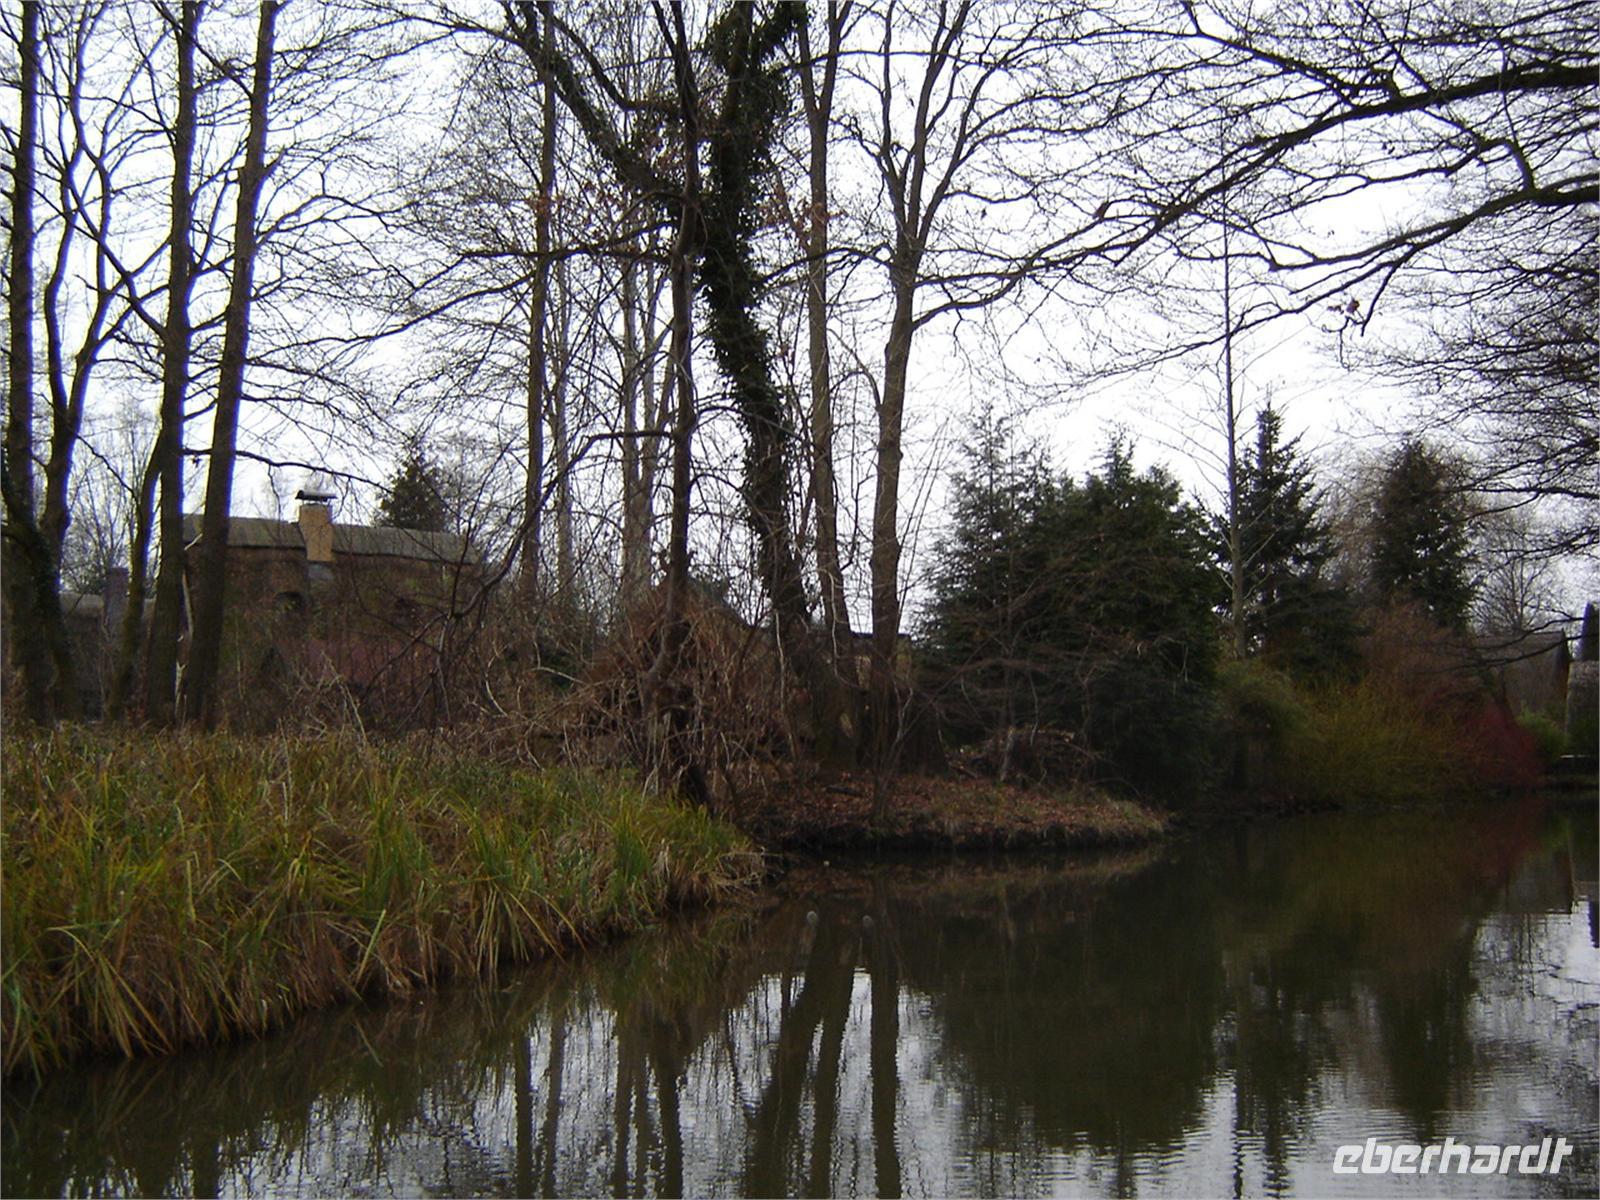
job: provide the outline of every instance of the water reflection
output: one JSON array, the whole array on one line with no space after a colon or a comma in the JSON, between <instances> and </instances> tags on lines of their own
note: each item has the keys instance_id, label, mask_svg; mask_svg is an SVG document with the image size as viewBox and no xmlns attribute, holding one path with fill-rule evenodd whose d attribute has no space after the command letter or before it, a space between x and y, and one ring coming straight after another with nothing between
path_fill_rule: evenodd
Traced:
<instances>
[{"instance_id":1,"label":"water reflection","mask_svg":"<svg viewBox=\"0 0 1600 1200\"><path fill-rule=\"evenodd\" d=\"M757 908L690 921L606 953L479 987L307 1019L273 1040L165 1061L98 1066L7 1090L0 1127L0 1184L6 1194L582 1194L586 1195L1269 1194L1389 1193L1394 1180L1330 1175L1334 1147L1368 1138L1524 1142L1565 1135L1579 1150L1559 1178L1490 1177L1488 1194L1596 1192L1596 1022L1600 969L1592 922L1596 844L1593 812L1547 815L1527 805L1450 813L1323 817L1187 840L1161 850L1089 859L819 869L799 874ZM1415 1190L1460 1194L1480 1179L1432 1177Z\"/></svg>"}]
</instances>

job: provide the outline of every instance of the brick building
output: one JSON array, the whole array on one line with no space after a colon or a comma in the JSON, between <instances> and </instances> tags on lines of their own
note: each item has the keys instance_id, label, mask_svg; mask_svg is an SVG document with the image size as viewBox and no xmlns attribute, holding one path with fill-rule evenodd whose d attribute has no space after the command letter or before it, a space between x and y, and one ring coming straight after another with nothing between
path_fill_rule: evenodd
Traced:
<instances>
[{"instance_id":1,"label":"brick building","mask_svg":"<svg viewBox=\"0 0 1600 1200\"><path fill-rule=\"evenodd\" d=\"M327 502L315 497L301 504L295 521L235 516L229 523L226 613L221 677L225 708L234 716L270 721L273 707L295 689L336 687L379 717L404 720L408 714L422 716L454 626L477 600L482 584L481 562L465 538L453 534L335 523ZM200 517L185 516L184 542L191 547L200 532Z\"/></svg>"}]
</instances>

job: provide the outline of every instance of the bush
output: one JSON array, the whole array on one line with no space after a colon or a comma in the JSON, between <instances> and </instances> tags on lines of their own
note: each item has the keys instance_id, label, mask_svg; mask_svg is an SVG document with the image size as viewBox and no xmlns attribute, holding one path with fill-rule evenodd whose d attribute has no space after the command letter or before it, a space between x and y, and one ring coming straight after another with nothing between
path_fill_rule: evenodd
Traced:
<instances>
[{"instance_id":1,"label":"bush","mask_svg":"<svg viewBox=\"0 0 1600 1200\"><path fill-rule=\"evenodd\" d=\"M1270 666L1260 658L1228 661L1218 671L1216 705L1223 737L1215 752L1226 786L1237 793L1281 789L1285 749L1288 739L1303 728L1308 719L1307 701L1289 675Z\"/></svg>"},{"instance_id":2,"label":"bush","mask_svg":"<svg viewBox=\"0 0 1600 1200\"><path fill-rule=\"evenodd\" d=\"M1303 723L1291 729L1281 748L1283 786L1301 798L1331 803L1349 800L1385 802L1434 801L1504 789L1527 789L1537 785L1542 771L1536 738L1486 695L1421 697L1368 678L1357 684L1317 694Z\"/></svg>"},{"instance_id":3,"label":"bush","mask_svg":"<svg viewBox=\"0 0 1600 1200\"><path fill-rule=\"evenodd\" d=\"M1326 803L1351 801L1398 802L1441 799L1470 788L1474 779L1461 753L1455 731L1402 693L1380 686L1369 678L1357 684L1331 689L1317 696L1307 720L1288 735L1284 748L1282 778L1285 788L1303 799Z\"/></svg>"},{"instance_id":4,"label":"bush","mask_svg":"<svg viewBox=\"0 0 1600 1200\"><path fill-rule=\"evenodd\" d=\"M1506 704L1486 697L1461 720L1458 742L1459 750L1470 771L1474 785L1479 789L1528 790L1537 787L1543 775L1544 764L1535 737L1520 725Z\"/></svg>"},{"instance_id":5,"label":"bush","mask_svg":"<svg viewBox=\"0 0 1600 1200\"><path fill-rule=\"evenodd\" d=\"M1310 717L1307 698L1288 675L1255 659L1229 661L1218 671L1218 709L1235 729L1245 729L1264 732L1274 749L1281 749L1289 737L1303 729Z\"/></svg>"},{"instance_id":6,"label":"bush","mask_svg":"<svg viewBox=\"0 0 1600 1200\"><path fill-rule=\"evenodd\" d=\"M1546 768L1567 753L1567 740L1566 733L1557 722L1545 713L1535 710L1528 710L1517 716L1517 723L1532 739L1540 761Z\"/></svg>"}]
</instances>

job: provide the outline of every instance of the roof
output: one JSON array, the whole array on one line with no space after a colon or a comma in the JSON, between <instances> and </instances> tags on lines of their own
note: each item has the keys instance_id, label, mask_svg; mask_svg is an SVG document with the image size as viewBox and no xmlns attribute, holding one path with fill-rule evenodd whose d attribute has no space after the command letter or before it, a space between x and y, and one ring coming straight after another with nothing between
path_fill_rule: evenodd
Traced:
<instances>
[{"instance_id":1,"label":"roof","mask_svg":"<svg viewBox=\"0 0 1600 1200\"><path fill-rule=\"evenodd\" d=\"M62 613L66 617L81 616L98 620L102 617L104 610L104 597L97 593L81 593L64 590L59 593Z\"/></svg>"},{"instance_id":2,"label":"roof","mask_svg":"<svg viewBox=\"0 0 1600 1200\"><path fill-rule=\"evenodd\" d=\"M344 554L402 558L453 564L477 561L477 556L463 536L399 528L334 523L334 554ZM228 544L233 547L278 548L303 549L306 544L297 522L264 518L235 516L230 519ZM201 517L196 514L185 514L182 534L187 544L199 537Z\"/></svg>"}]
</instances>

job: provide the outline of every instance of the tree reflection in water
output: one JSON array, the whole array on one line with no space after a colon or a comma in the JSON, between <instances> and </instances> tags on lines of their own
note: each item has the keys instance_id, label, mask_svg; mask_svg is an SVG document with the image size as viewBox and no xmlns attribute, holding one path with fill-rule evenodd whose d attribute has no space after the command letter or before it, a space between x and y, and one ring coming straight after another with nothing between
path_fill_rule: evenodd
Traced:
<instances>
[{"instance_id":1,"label":"tree reflection in water","mask_svg":"<svg viewBox=\"0 0 1600 1200\"><path fill-rule=\"evenodd\" d=\"M1596 846L1592 814L1547 818L1527 806L1440 813L1335 815L1197 838L1133 855L800 871L756 907L689 920L609 951L480 984L309 1018L270 1040L161 1060L89 1067L5 1091L1 1170L5 1194L332 1193L768 1195L1226 1192L1264 1194L1327 1190L1331 1145L1372 1135L1514 1141L1552 1132L1580 1142L1577 1169L1542 1185L1578 1194L1595 1189L1595 992L1600 973L1579 894Z\"/></svg>"}]
</instances>

